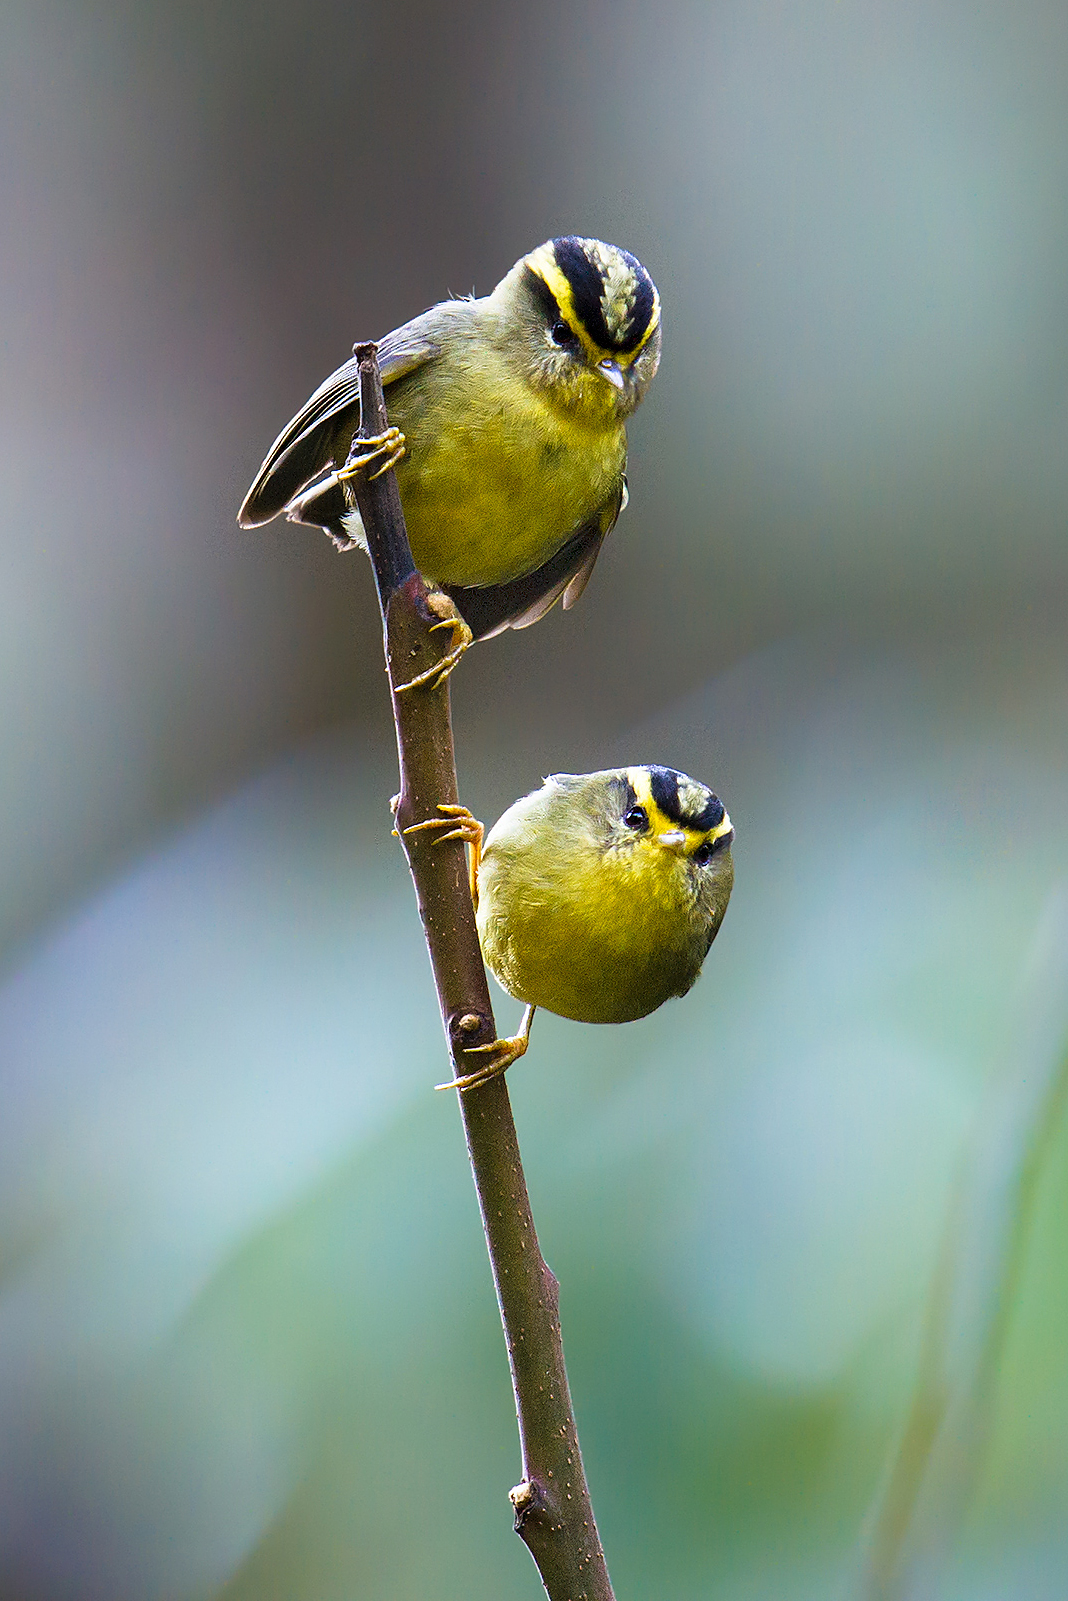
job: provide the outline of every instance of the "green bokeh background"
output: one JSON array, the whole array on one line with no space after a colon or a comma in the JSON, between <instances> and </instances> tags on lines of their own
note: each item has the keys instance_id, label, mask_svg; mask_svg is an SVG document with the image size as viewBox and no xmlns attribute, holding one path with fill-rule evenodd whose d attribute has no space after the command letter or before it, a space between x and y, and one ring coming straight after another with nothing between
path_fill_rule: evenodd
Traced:
<instances>
[{"instance_id":1,"label":"green bokeh background","mask_svg":"<svg viewBox=\"0 0 1068 1601\"><path fill-rule=\"evenodd\" d=\"M0 937L0 1591L18 1601L369 1601L538 1594L504 1499L519 1466L504 1352L455 1105L429 1092L446 1064L411 888L387 824L395 771L371 582L363 560L291 526L239 533L235 508L275 431L356 338L379 334L448 291L487 290L523 250L564 230L613 238L644 259L665 298L664 365L631 431L631 502L578 609L472 651L453 683L462 796L488 822L548 771L665 760L716 786L738 827L735 900L697 989L638 1025L595 1030L539 1016L532 1051L510 1080L544 1252L560 1279L571 1380L594 1498L619 1596L804 1601L840 1593L913 1378L920 1317L956 1168L989 1075L1010 1060L1025 1025L1019 985L1051 892L1067 876L1068 108L1068 15L1060 5L698 4L515 7L16 4L0 18L4 508L0 518ZM1054 1140L1011 1313L990 1458L944 1583L947 1601L1062 1598L1068 1561L1068 1132Z\"/></svg>"}]
</instances>

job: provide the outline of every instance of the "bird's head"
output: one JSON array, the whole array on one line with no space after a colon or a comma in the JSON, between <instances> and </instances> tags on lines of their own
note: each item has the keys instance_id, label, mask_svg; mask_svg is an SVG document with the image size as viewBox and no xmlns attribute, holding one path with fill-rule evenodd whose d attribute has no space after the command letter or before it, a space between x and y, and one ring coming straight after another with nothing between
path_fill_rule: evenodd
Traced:
<instances>
[{"instance_id":1,"label":"bird's head","mask_svg":"<svg viewBox=\"0 0 1068 1601\"><path fill-rule=\"evenodd\" d=\"M735 834L729 817L720 799L709 788L673 768L653 765L625 769L620 787L620 830L645 844L650 850L667 852L698 872L714 872L728 858Z\"/></svg>"},{"instance_id":2,"label":"bird's head","mask_svg":"<svg viewBox=\"0 0 1068 1601\"><path fill-rule=\"evenodd\" d=\"M601 871L620 876L634 887L636 909L644 902L661 902L687 914L694 908L708 925L710 943L726 910L734 879L732 848L735 833L730 818L715 792L676 769L653 764L581 775L551 774L541 793L561 797L553 809L583 849L592 848ZM560 854L570 860L574 851L565 844Z\"/></svg>"},{"instance_id":3,"label":"bird's head","mask_svg":"<svg viewBox=\"0 0 1068 1601\"><path fill-rule=\"evenodd\" d=\"M693 908L705 929L710 946L726 911L734 880L732 849L735 832L722 802L709 788L675 769L657 765L627 768L618 774L606 858L643 886L643 893L667 904Z\"/></svg>"},{"instance_id":4,"label":"bird's head","mask_svg":"<svg viewBox=\"0 0 1068 1601\"><path fill-rule=\"evenodd\" d=\"M661 345L661 312L658 292L644 266L627 251L595 239L564 235L540 246L518 262L494 293L507 319L517 318L523 330L522 359L528 378L565 409L604 419L624 419L637 407L658 368Z\"/></svg>"}]
</instances>

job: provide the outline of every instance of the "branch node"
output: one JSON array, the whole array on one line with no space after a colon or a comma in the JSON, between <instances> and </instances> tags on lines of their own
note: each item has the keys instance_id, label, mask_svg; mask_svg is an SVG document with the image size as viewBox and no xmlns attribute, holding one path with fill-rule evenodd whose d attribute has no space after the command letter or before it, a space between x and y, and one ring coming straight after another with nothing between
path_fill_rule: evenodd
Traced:
<instances>
[{"instance_id":1,"label":"branch node","mask_svg":"<svg viewBox=\"0 0 1068 1601\"><path fill-rule=\"evenodd\" d=\"M447 1029L450 1048L454 1057L480 1043L494 1040L496 1031L493 1017L483 1012L465 1011L460 1013L450 1015L447 1022Z\"/></svg>"},{"instance_id":2,"label":"branch node","mask_svg":"<svg viewBox=\"0 0 1068 1601\"><path fill-rule=\"evenodd\" d=\"M547 1503L542 1487L534 1480L527 1478L510 1490L509 1498L514 1510L514 1529L517 1534L521 1534L528 1519L532 1513L545 1507Z\"/></svg>"}]
</instances>

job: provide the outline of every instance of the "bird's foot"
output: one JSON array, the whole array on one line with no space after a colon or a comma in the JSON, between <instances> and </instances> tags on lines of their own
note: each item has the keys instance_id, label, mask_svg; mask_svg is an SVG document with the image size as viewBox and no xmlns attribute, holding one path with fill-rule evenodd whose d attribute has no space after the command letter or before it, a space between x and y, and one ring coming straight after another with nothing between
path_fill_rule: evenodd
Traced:
<instances>
[{"instance_id":1,"label":"bird's foot","mask_svg":"<svg viewBox=\"0 0 1068 1601\"><path fill-rule=\"evenodd\" d=\"M429 632L449 630L452 636L451 645L444 657L430 668L394 689L397 694L421 687L437 688L447 679L473 641L473 633L458 611L450 597L440 590L432 589L426 594L426 603L430 612L440 620L429 625Z\"/></svg>"},{"instance_id":2,"label":"bird's foot","mask_svg":"<svg viewBox=\"0 0 1068 1601\"><path fill-rule=\"evenodd\" d=\"M417 832L436 829L449 829L433 842L436 846L449 840L459 839L470 848L470 886L473 904L477 907L478 898L477 891L478 873L485 827L463 805L439 804L438 811L443 815L409 826L402 831L405 836Z\"/></svg>"},{"instance_id":3,"label":"bird's foot","mask_svg":"<svg viewBox=\"0 0 1068 1601\"><path fill-rule=\"evenodd\" d=\"M485 1045L471 1047L466 1054L485 1054L490 1058L486 1064L473 1073L460 1076L451 1081L435 1086L437 1090L457 1089L462 1092L476 1088L505 1073L509 1067L527 1051L532 1020L536 1007L528 1004L518 1035L512 1037L500 1038Z\"/></svg>"},{"instance_id":4,"label":"bird's foot","mask_svg":"<svg viewBox=\"0 0 1068 1601\"><path fill-rule=\"evenodd\" d=\"M480 852L484 831L484 827L464 805L443 803L437 807L442 816L425 820L407 827L403 831L404 836L417 832L447 827L449 832L442 834L434 843L439 844L452 839L460 839Z\"/></svg>"},{"instance_id":5,"label":"bird's foot","mask_svg":"<svg viewBox=\"0 0 1068 1601\"><path fill-rule=\"evenodd\" d=\"M358 477L365 477L368 482L373 481L398 464L406 453L406 442L404 434L396 427L390 426L382 434L364 437L357 435L353 438L348 458L344 466L337 470L336 477L345 489L347 497L352 493L348 486ZM376 470L372 472L368 470L377 464Z\"/></svg>"}]
</instances>

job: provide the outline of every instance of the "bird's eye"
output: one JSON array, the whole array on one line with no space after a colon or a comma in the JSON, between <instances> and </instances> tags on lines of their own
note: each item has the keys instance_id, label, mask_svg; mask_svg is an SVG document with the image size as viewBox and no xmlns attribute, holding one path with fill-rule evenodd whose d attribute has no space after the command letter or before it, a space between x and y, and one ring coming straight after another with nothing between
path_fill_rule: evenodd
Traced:
<instances>
[{"instance_id":1,"label":"bird's eye","mask_svg":"<svg viewBox=\"0 0 1068 1601\"><path fill-rule=\"evenodd\" d=\"M553 324L550 330L550 336L556 345L563 347L575 346L578 339L566 322L559 320Z\"/></svg>"},{"instance_id":2,"label":"bird's eye","mask_svg":"<svg viewBox=\"0 0 1068 1601\"><path fill-rule=\"evenodd\" d=\"M635 805L625 813L622 820L627 827L637 832L645 832L648 828L648 817L643 807Z\"/></svg>"},{"instance_id":3,"label":"bird's eye","mask_svg":"<svg viewBox=\"0 0 1068 1601\"><path fill-rule=\"evenodd\" d=\"M695 849L692 855L693 862L701 866L707 864L715 854L727 847L733 841L733 830L711 841L705 841Z\"/></svg>"}]
</instances>

